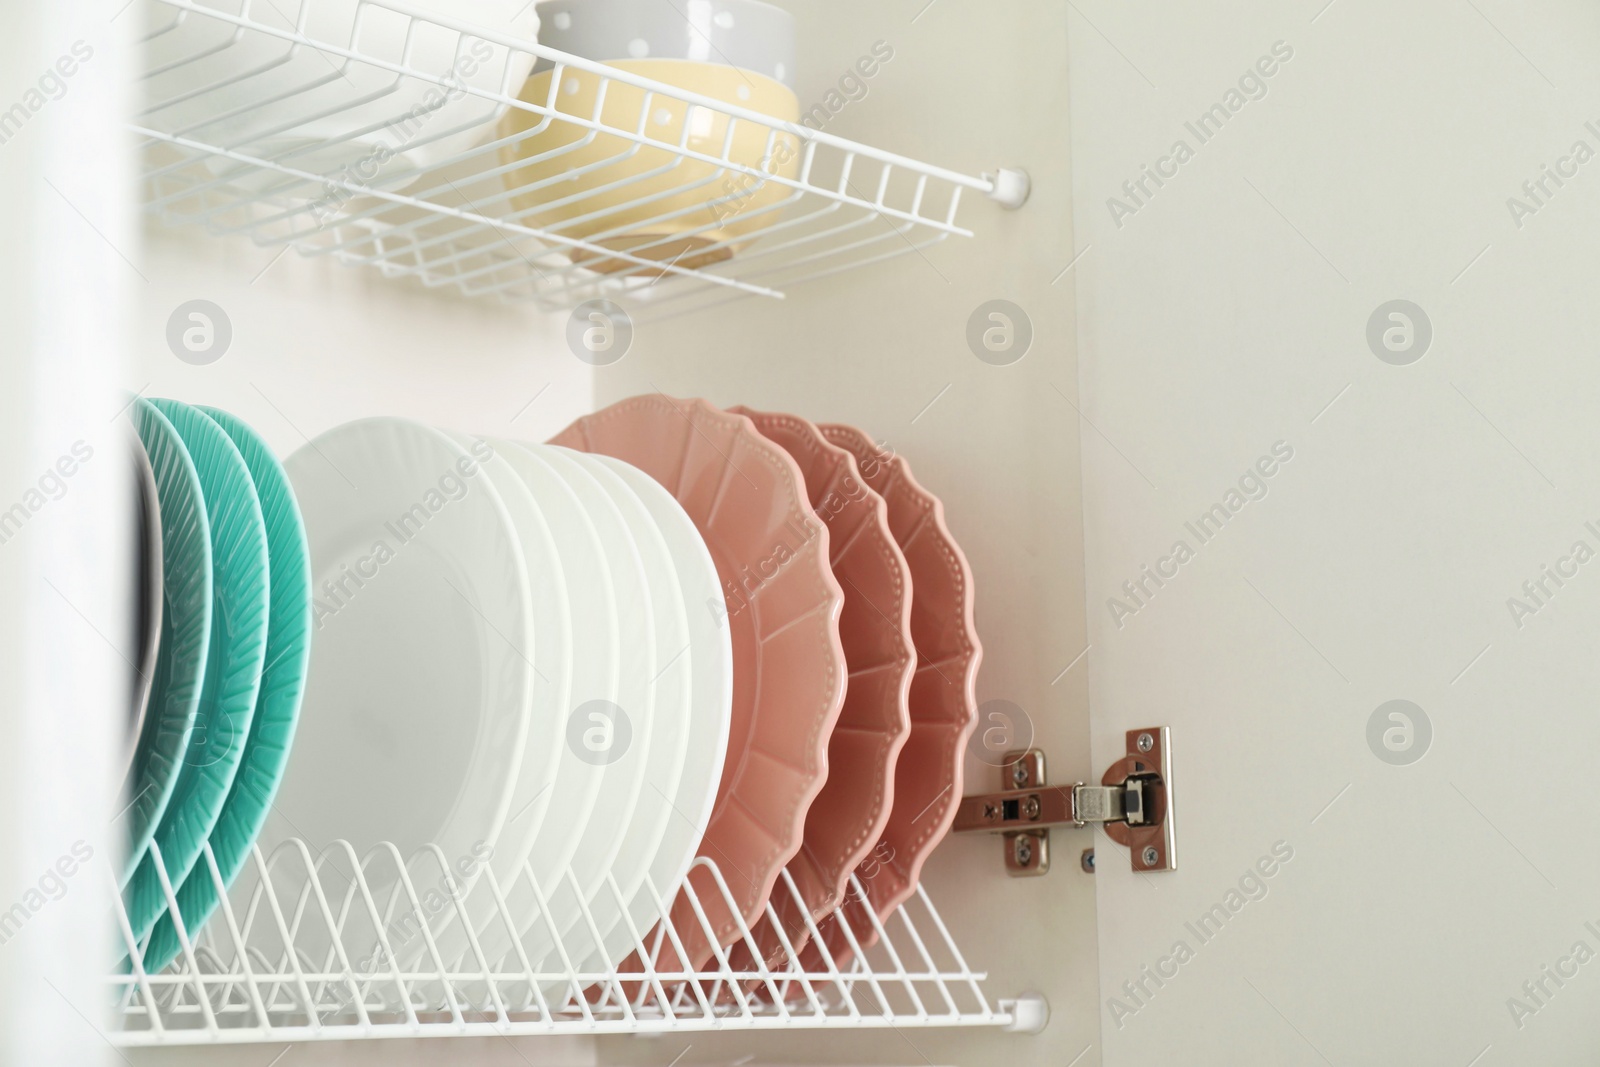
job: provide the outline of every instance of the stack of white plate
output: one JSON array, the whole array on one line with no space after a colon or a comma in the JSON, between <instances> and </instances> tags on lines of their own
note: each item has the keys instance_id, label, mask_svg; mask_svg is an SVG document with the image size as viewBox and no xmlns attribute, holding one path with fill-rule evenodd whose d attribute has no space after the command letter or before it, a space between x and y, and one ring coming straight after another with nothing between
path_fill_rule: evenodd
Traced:
<instances>
[{"instance_id":1,"label":"stack of white plate","mask_svg":"<svg viewBox=\"0 0 1600 1067\"><path fill-rule=\"evenodd\" d=\"M315 643L300 731L277 804L276 830L323 851L323 882L358 861L383 919L372 942L403 968L428 957L427 968L472 969L479 950L497 970L517 941L532 964L543 964L559 939L580 970L616 967L660 918L658 899L671 904L696 854L717 797L730 726L733 662L728 630L706 606L723 602L715 564L689 515L656 481L620 460L549 446L470 438L399 418L347 423L312 441L286 462L310 538ZM427 927L393 917L421 910ZM402 869L417 898L400 892Z\"/></svg>"}]
</instances>

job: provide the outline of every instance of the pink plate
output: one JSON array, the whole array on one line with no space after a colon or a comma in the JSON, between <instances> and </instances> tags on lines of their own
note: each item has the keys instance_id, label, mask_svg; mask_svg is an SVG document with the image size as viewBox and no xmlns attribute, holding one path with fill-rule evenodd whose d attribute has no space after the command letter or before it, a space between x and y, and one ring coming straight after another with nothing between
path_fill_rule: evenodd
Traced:
<instances>
[{"instance_id":1,"label":"pink plate","mask_svg":"<svg viewBox=\"0 0 1600 1067\"><path fill-rule=\"evenodd\" d=\"M807 813L802 850L787 864L796 889L814 921L821 923L843 902L851 874L869 855L887 826L894 798L895 764L910 731L908 700L915 661L910 629L912 593L905 560L891 533L884 498L863 483L853 454L826 441L814 423L794 415L762 413L738 406L728 410L748 416L763 435L787 450L802 470L813 513L827 525L833 572L845 594L839 628L848 675L844 704L828 745L829 777ZM795 951L807 940L806 923L791 894L781 889L773 898L773 905ZM771 966L783 957L770 926L762 928L761 948Z\"/></svg>"},{"instance_id":2,"label":"pink plate","mask_svg":"<svg viewBox=\"0 0 1600 1067\"><path fill-rule=\"evenodd\" d=\"M825 439L853 453L866 484L885 498L891 530L908 564L913 592L911 630L918 662L909 698L911 729L896 766L893 807L883 836L856 870L866 899L881 920L913 894L926 858L947 832L962 796L964 747L976 723L975 682L982 650L974 625L973 586L969 565L945 524L942 503L916 482L906 461L853 427L833 424L819 427ZM853 895L844 912L863 947L877 940L861 899ZM841 966L848 945L837 925L825 933L828 947Z\"/></svg>"},{"instance_id":3,"label":"pink plate","mask_svg":"<svg viewBox=\"0 0 1600 1067\"><path fill-rule=\"evenodd\" d=\"M727 755L716 803L699 855L715 860L739 915L754 928L781 871L801 847L807 811L828 773L828 742L843 702L846 673L838 626L844 597L828 563L829 531L811 514L802 474L788 454L761 435L746 417L723 412L702 400L677 400L658 393L631 398L576 421L550 443L616 457L646 472L675 495L704 538L722 581L726 604L695 605L690 609L716 611L730 627L734 664L732 721ZM704 866L696 866L689 878L718 942L726 946L739 937L739 923ZM684 937L688 962L698 968L711 953L685 895L673 904L672 920Z\"/></svg>"}]
</instances>

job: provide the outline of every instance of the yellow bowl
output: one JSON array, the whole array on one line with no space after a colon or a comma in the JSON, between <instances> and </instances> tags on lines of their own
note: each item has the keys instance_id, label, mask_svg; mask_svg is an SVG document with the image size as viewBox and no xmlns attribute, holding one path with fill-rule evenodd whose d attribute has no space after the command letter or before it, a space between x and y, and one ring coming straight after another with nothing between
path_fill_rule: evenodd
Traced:
<instances>
[{"instance_id":1,"label":"yellow bowl","mask_svg":"<svg viewBox=\"0 0 1600 1067\"><path fill-rule=\"evenodd\" d=\"M553 99L550 91L554 69L533 75L519 94L522 100L607 127L635 133L762 172L749 174L539 114L512 108L502 120L501 137L520 137L501 149L504 164L527 162L504 176L521 224L609 249L693 269L727 260L776 220L795 190L763 175L796 176L799 165L799 140L795 135L666 97L584 71L565 68ZM792 90L765 75L724 65L672 59L617 60L606 65L793 123L798 121L798 101ZM663 272L585 249L571 248L572 261L601 272L632 271L645 277ZM595 115L602 84L605 102Z\"/></svg>"}]
</instances>

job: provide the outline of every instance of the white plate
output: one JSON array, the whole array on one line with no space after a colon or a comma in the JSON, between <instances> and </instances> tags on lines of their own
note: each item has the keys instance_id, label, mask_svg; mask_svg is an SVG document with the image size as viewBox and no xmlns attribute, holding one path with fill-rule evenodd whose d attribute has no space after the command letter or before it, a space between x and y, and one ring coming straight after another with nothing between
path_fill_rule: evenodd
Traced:
<instances>
[{"instance_id":1,"label":"white plate","mask_svg":"<svg viewBox=\"0 0 1600 1067\"><path fill-rule=\"evenodd\" d=\"M509 456L485 440L453 432L448 435L462 447L490 453L481 472L499 494L518 533L527 568L534 621L532 710L523 758L505 827L488 865L503 892L512 886L531 856L551 803L557 780L572 682L572 639L569 594L557 542L540 501L536 500L514 463L518 453L512 448ZM508 928L487 885L480 886L466 898L466 910L487 959L492 962L507 954L515 928ZM462 958L471 950L458 925L449 922L455 913L449 910L442 917L449 928L439 940L439 949L445 961ZM575 506L575 501L558 499L546 503L551 510Z\"/></svg>"},{"instance_id":2,"label":"white plate","mask_svg":"<svg viewBox=\"0 0 1600 1067\"><path fill-rule=\"evenodd\" d=\"M566 874L582 844L605 779L605 765L582 759L568 741L567 726L573 710L592 700L616 701L621 650L610 565L587 509L566 480L535 448L497 439L493 446L519 475L548 521L566 580L571 629L572 669L568 697L561 711L561 736L557 743L558 763L548 805L523 871L506 894L508 911L520 927L518 933L548 949L550 923L561 929L581 916L577 900L566 886ZM551 909L548 918L543 914L526 874L530 869Z\"/></svg>"},{"instance_id":3,"label":"white plate","mask_svg":"<svg viewBox=\"0 0 1600 1067\"><path fill-rule=\"evenodd\" d=\"M314 647L297 735L275 807L282 817L269 823L274 837L300 836L318 850L341 838L363 853L380 842L393 842L407 859L423 845L434 844L468 887L498 839L510 809L526 744L533 687L533 615L526 568L515 524L477 458L436 429L407 420L383 418L350 423L327 432L293 454L285 464L304 518L312 561ZM377 863L368 872L377 885L392 883L394 866Z\"/></svg>"},{"instance_id":4,"label":"white plate","mask_svg":"<svg viewBox=\"0 0 1600 1067\"><path fill-rule=\"evenodd\" d=\"M644 568L654 629L656 667L652 677L654 714L640 797L631 821L627 824L611 874L618 893L602 892L591 898L591 913L609 961L614 963L648 933L652 922L631 930L623 918L625 908L637 895L673 818L688 748L692 692L689 629L681 587L672 555L655 521L638 496L609 464L581 452L567 453L587 468L615 503L637 548ZM575 950L593 966L601 963L588 932L584 930Z\"/></svg>"},{"instance_id":5,"label":"white plate","mask_svg":"<svg viewBox=\"0 0 1600 1067\"><path fill-rule=\"evenodd\" d=\"M686 729L685 761L668 820L653 854L647 881L630 899L628 912L638 932L644 936L661 918L651 887L659 893L661 904L669 909L696 855L714 807L728 743L732 711L733 659L729 628L722 624L724 600L716 567L694 523L671 493L648 475L622 460L594 453L593 458L615 471L648 511L669 550L685 606L688 634L692 713ZM614 966L631 951L632 940L624 924L605 937L608 964ZM591 960L584 966L595 969L599 961Z\"/></svg>"},{"instance_id":6,"label":"white plate","mask_svg":"<svg viewBox=\"0 0 1600 1067\"><path fill-rule=\"evenodd\" d=\"M620 647L616 694L606 702L584 703L574 698L566 739L567 748L581 760L601 765L605 776L586 833L571 861L570 880L552 900L552 914L557 914L557 901L578 893L587 904L595 901L606 885L607 876L621 856L624 834L643 795L655 715L652 681L657 672L655 634L650 591L640 551L618 507L589 468L568 450L544 445L528 445L529 450L547 462L578 495L592 521L610 568ZM596 947L580 912L565 914L557 930L574 962ZM551 950L547 927L537 923L525 941L530 960L539 961Z\"/></svg>"}]
</instances>

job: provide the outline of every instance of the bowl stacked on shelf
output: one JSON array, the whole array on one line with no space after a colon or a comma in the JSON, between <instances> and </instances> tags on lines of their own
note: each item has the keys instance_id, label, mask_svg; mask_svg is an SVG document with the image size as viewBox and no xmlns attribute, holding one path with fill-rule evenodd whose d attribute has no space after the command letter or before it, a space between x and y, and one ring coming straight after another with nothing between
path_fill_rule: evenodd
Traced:
<instances>
[{"instance_id":1,"label":"bowl stacked on shelf","mask_svg":"<svg viewBox=\"0 0 1600 1067\"><path fill-rule=\"evenodd\" d=\"M125 793L129 848L121 875L125 914L147 970L159 970L177 956L182 945L169 908L174 898L184 931L198 931L243 866L270 809L295 730L310 647L308 561L305 533L289 482L266 445L247 425L225 412L170 401L135 398L131 410L149 477L140 477L145 576L141 581L142 665Z\"/></svg>"},{"instance_id":2,"label":"bowl stacked on shelf","mask_svg":"<svg viewBox=\"0 0 1600 1067\"><path fill-rule=\"evenodd\" d=\"M641 260L697 269L728 260L776 222L796 192L772 177L793 180L801 169L800 112L795 90L795 27L790 13L760 0L713 0L686 18L675 5L654 0L546 0L538 5L541 45L716 101L717 109L541 57L518 95L529 108L510 108L500 122L505 183L523 223L562 239L585 241L590 247L568 246L570 258L596 271L654 277L662 270L593 250L615 250ZM732 116L724 108L753 112L757 119Z\"/></svg>"},{"instance_id":3,"label":"bowl stacked on shelf","mask_svg":"<svg viewBox=\"0 0 1600 1067\"><path fill-rule=\"evenodd\" d=\"M331 226L341 253L377 240L386 261L402 247L417 255L444 242L436 213L461 216L447 238L479 254L516 236L620 283L703 269L733 259L764 233L793 229L781 216L800 197L813 150L801 136L792 15L761 0L703 0L687 16L668 0L432 0L396 7L357 0L308 0L260 6L228 0L144 4L146 24L141 44L147 98L138 125L152 132L163 203L178 189L204 200L206 218L237 209L277 232L308 240Z\"/></svg>"}]
</instances>

